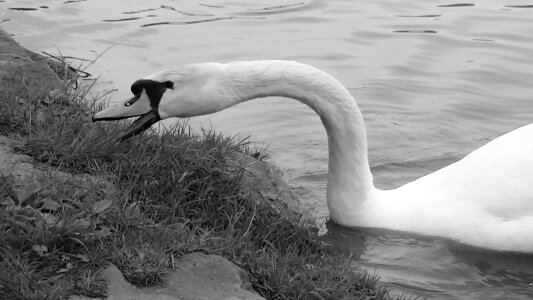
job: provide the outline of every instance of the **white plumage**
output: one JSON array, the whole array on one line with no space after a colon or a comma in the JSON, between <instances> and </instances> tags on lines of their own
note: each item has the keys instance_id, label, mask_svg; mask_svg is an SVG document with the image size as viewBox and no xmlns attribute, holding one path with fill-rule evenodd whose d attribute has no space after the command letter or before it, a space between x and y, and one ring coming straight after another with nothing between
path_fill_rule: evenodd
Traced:
<instances>
[{"instance_id":1,"label":"white plumage","mask_svg":"<svg viewBox=\"0 0 533 300\"><path fill-rule=\"evenodd\" d=\"M329 166L327 198L331 219L344 226L376 227L451 238L463 243L503 251L533 252L533 125L528 125L501 136L469 154L459 161L391 191L375 189L368 162L366 132L363 119L355 101L347 90L336 80L322 71L300 63L284 61L250 61L224 64L209 63L190 65L180 71L167 71L154 74L146 78L158 82L172 81L174 87L165 91L161 97L157 110L161 119L173 117L189 117L216 112L248 100L269 96L280 96L298 100L312 108L320 117L328 135L329 155ZM119 110L115 107L95 114L95 119L109 119ZM150 101L148 94L137 101Z\"/></svg>"}]
</instances>

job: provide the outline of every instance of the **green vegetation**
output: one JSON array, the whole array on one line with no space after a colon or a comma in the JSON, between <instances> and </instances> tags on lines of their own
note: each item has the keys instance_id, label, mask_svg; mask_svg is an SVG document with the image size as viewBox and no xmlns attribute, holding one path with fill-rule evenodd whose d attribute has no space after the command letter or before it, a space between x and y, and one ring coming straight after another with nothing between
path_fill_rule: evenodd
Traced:
<instances>
[{"instance_id":1,"label":"green vegetation","mask_svg":"<svg viewBox=\"0 0 533 300\"><path fill-rule=\"evenodd\" d=\"M315 238L316 227L302 226L303 220L280 213L267 202L246 192L241 186L244 170L226 161L227 154L236 151L249 153L248 143L211 132L195 134L185 125L180 125L159 135L152 131L121 143L116 142L116 135L127 127L124 123L91 123L92 109L87 89L77 88L77 77L64 81L69 90L66 96L57 94L51 97L31 97L24 86L5 86L0 101L0 133L16 138L21 143L16 150L30 155L51 169L77 174L91 174L83 180L51 171L18 188L10 176L0 177L0 299L59 299L75 293L103 297L106 293L105 284L97 275L109 263L114 263L124 274L128 281L140 286L157 284L172 266L172 261L184 254L195 251L222 255L248 272L254 289L267 299L387 299L387 292L376 284L377 279L365 273L355 271L327 245Z\"/></svg>"}]
</instances>

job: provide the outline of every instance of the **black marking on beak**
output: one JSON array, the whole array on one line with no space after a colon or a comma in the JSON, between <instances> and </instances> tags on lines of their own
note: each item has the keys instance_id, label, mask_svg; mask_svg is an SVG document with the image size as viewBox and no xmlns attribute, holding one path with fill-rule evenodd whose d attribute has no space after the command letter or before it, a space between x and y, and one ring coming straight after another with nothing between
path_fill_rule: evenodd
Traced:
<instances>
[{"instance_id":1,"label":"black marking on beak","mask_svg":"<svg viewBox=\"0 0 533 300\"><path fill-rule=\"evenodd\" d=\"M140 134L154 124L161 120L161 119L158 113L158 107L162 96L167 89L173 89L175 84L171 81L160 82L148 79L141 79L134 82L131 87L131 92L135 95L123 105L127 107L132 105L140 98L144 90L150 102L151 111L143 114L131 124L129 128L117 139L121 142L133 136ZM134 116L140 116L139 115L132 115L121 117L110 117L98 118L92 117L92 121L111 120L119 120L133 117Z\"/></svg>"},{"instance_id":2,"label":"black marking on beak","mask_svg":"<svg viewBox=\"0 0 533 300\"><path fill-rule=\"evenodd\" d=\"M130 106L136 102L141 96L142 95L142 91L137 94L124 104L124 106Z\"/></svg>"},{"instance_id":3,"label":"black marking on beak","mask_svg":"<svg viewBox=\"0 0 533 300\"><path fill-rule=\"evenodd\" d=\"M92 122L103 121L109 121L120 120L128 118L130 118L133 116L114 117L110 117L100 118L96 119L93 114L92 118ZM139 93L128 100L124 105L125 106L129 106L136 102L140 97L141 95L141 93Z\"/></svg>"},{"instance_id":4,"label":"black marking on beak","mask_svg":"<svg viewBox=\"0 0 533 300\"><path fill-rule=\"evenodd\" d=\"M139 134L146 130L152 125L156 123L161 120L157 110L152 109L147 113L143 115L134 121L130 126L118 139L119 143L129 138Z\"/></svg>"}]
</instances>

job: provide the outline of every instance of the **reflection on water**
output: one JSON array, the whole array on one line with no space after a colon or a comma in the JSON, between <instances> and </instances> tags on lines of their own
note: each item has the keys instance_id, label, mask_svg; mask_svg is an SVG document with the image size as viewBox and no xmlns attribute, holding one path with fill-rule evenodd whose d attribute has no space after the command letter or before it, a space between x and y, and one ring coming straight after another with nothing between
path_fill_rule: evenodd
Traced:
<instances>
[{"instance_id":1,"label":"reflection on water","mask_svg":"<svg viewBox=\"0 0 533 300\"><path fill-rule=\"evenodd\" d=\"M421 296L429 296L441 299L530 299L533 294L533 255L499 253L475 248L471 246L459 244L446 239L435 237L427 237L406 233L380 229L356 228L343 228L328 221L327 225L328 233L323 236L324 241L335 243L343 254L354 258L354 265L375 272L394 289L393 291L398 294L405 292Z\"/></svg>"},{"instance_id":2,"label":"reflection on water","mask_svg":"<svg viewBox=\"0 0 533 300\"><path fill-rule=\"evenodd\" d=\"M514 0L486 0L477 2L384 0L357 2L346 0L234 0L166 1L44 0L0 0L0 26L33 50L82 58L91 59L112 46L90 69L91 74L102 74L104 88L119 89L112 98L119 99L129 96L129 85L137 79L160 69L178 67L191 62L266 59L293 59L319 67L340 80L356 98L364 115L368 132L370 161L376 184L379 188L393 188L424 175L459 159L467 153L502 134L532 121L533 69L532 51L533 47L532 5ZM532 297L533 257L493 253L474 249L445 240L370 229L348 229L328 224L324 238L355 258L354 264L380 275L385 283L404 291L439 299L518 299ZM250 102L212 116L190 120L194 127L211 127L229 134L251 135L257 143L270 145L272 160L286 171L287 178L319 220L326 219L325 191L327 174L327 141L320 120L310 109L295 101L274 98Z\"/></svg>"}]
</instances>

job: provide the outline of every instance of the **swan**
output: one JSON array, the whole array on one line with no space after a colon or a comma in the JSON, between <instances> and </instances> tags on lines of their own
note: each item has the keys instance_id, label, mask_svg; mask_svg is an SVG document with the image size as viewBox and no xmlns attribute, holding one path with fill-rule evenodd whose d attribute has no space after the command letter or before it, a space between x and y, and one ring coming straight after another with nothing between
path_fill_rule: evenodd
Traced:
<instances>
[{"instance_id":1,"label":"swan","mask_svg":"<svg viewBox=\"0 0 533 300\"><path fill-rule=\"evenodd\" d=\"M374 186L367 155L367 140L365 126L361 113L353 97L341 83L326 73L313 67L293 61L267 60L263 61L241 61L224 64L216 63L201 63L188 65L178 70L161 71L134 82L131 87L133 97L94 114L93 121L115 120L139 116L119 139L124 140L145 130L158 121L173 117L184 118L214 113L251 99L273 96L295 99L307 105L319 115L327 133L329 156L327 191L327 203L331 220L343 226L381 228L452 239L458 242L492 250L529 253L533 251L533 124L524 126L497 138L467 155L460 160L430 174L392 190L380 190Z\"/></svg>"}]
</instances>

